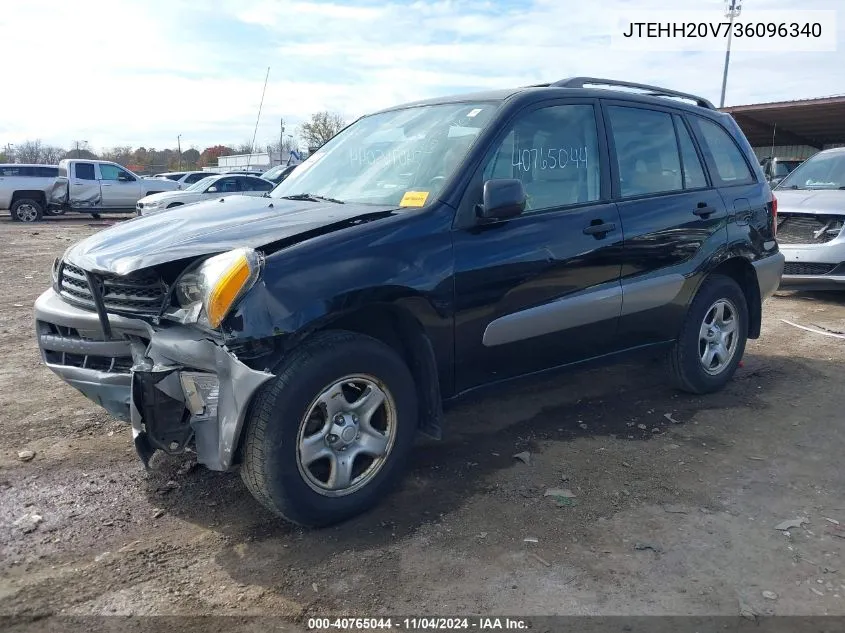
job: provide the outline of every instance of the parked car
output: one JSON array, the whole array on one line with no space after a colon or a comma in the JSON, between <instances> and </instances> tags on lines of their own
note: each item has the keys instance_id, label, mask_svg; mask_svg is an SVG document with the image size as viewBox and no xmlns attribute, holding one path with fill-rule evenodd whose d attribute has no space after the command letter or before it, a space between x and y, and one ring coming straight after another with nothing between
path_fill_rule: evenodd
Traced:
<instances>
[{"instance_id":1,"label":"parked car","mask_svg":"<svg viewBox=\"0 0 845 633\"><path fill-rule=\"evenodd\" d=\"M145 215L165 209L169 209L211 198L234 195L260 196L270 191L275 185L271 182L258 177L245 175L229 175L225 174L209 176L195 183L184 190L158 193L145 197L138 201L136 207L137 215Z\"/></svg>"},{"instance_id":2,"label":"parked car","mask_svg":"<svg viewBox=\"0 0 845 633\"><path fill-rule=\"evenodd\" d=\"M145 464L157 449L175 455L191 447L200 463L213 470L239 469L249 491L272 512L302 525L327 525L372 507L400 477L418 432L440 438L443 403L523 377L645 350L666 355L673 384L700 395L721 389L734 374L749 338L759 338L763 302L778 286L784 261L775 238L775 201L757 160L735 121L702 98L651 86L584 77L537 86L439 98L394 107L358 119L315 152L265 198L225 197L123 222L72 245L52 269L52 285L35 302L37 338L47 367L108 411L131 422L135 446Z\"/></svg>"},{"instance_id":3,"label":"parked car","mask_svg":"<svg viewBox=\"0 0 845 633\"><path fill-rule=\"evenodd\" d=\"M168 179L142 178L114 162L95 160L68 159L60 161L58 168L59 173L48 195L47 203L51 209L72 210L91 214L95 218L100 217L100 212L134 212L138 200L151 194L179 189L177 183ZM39 212L32 221L38 220L42 216Z\"/></svg>"},{"instance_id":4,"label":"parked car","mask_svg":"<svg viewBox=\"0 0 845 633\"><path fill-rule=\"evenodd\" d=\"M261 177L272 182L277 185L288 177L298 165L278 165L263 173Z\"/></svg>"},{"instance_id":5,"label":"parked car","mask_svg":"<svg viewBox=\"0 0 845 633\"><path fill-rule=\"evenodd\" d=\"M33 221L39 217L39 212L43 215L46 210L46 194L52 187L58 174L58 166L35 164L14 164L0 164L0 210L9 210L12 221ZM52 214L59 215L64 211L58 210Z\"/></svg>"},{"instance_id":6,"label":"parked car","mask_svg":"<svg viewBox=\"0 0 845 633\"><path fill-rule=\"evenodd\" d=\"M784 178L802 163L806 159L779 157L768 157L761 160L760 162L767 179L773 187L776 185Z\"/></svg>"},{"instance_id":7,"label":"parked car","mask_svg":"<svg viewBox=\"0 0 845 633\"><path fill-rule=\"evenodd\" d=\"M179 185L179 190L184 189L210 175L212 175L206 171L187 171L183 172L167 172L153 175L152 178L163 178L174 181Z\"/></svg>"},{"instance_id":8,"label":"parked car","mask_svg":"<svg viewBox=\"0 0 845 633\"><path fill-rule=\"evenodd\" d=\"M789 174L774 190L778 200L778 218L777 237L786 260L781 287L792 289L845 289L845 233L842 228L845 221L845 147L818 152Z\"/></svg>"}]
</instances>

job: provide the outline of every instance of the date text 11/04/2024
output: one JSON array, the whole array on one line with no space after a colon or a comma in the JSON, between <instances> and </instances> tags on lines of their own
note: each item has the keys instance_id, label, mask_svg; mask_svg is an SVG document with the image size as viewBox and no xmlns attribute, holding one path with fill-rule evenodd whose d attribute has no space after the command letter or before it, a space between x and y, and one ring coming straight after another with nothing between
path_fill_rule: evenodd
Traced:
<instances>
[{"instance_id":1,"label":"date text 11/04/2024","mask_svg":"<svg viewBox=\"0 0 845 633\"><path fill-rule=\"evenodd\" d=\"M309 618L307 622L307 629L318 631L345 630L349 631L386 630L393 629L409 631L462 630L492 631L499 630L528 630L528 623L524 620L519 618L501 617L404 617L400 618Z\"/></svg>"}]
</instances>

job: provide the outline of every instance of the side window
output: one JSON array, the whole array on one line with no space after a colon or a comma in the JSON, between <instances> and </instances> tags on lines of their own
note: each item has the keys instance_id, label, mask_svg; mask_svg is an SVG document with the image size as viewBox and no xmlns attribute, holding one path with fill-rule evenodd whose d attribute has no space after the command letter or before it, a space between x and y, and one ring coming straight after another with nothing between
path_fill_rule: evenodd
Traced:
<instances>
[{"instance_id":1,"label":"side window","mask_svg":"<svg viewBox=\"0 0 845 633\"><path fill-rule=\"evenodd\" d=\"M102 180L132 182L136 179L133 176L118 166L105 164L100 164L100 171Z\"/></svg>"},{"instance_id":2,"label":"side window","mask_svg":"<svg viewBox=\"0 0 845 633\"><path fill-rule=\"evenodd\" d=\"M195 173L186 177L184 182L187 184L193 184L206 177L208 175L204 173Z\"/></svg>"},{"instance_id":3,"label":"side window","mask_svg":"<svg viewBox=\"0 0 845 633\"><path fill-rule=\"evenodd\" d=\"M119 171L117 167L113 165L100 164L100 171L102 180L114 181L118 180L118 175Z\"/></svg>"},{"instance_id":4,"label":"side window","mask_svg":"<svg viewBox=\"0 0 845 633\"><path fill-rule=\"evenodd\" d=\"M522 181L528 198L526 213L600 200L600 159L598 147L595 111L592 105L559 105L539 109L518 117L508 134L484 167L483 180L516 178Z\"/></svg>"},{"instance_id":5,"label":"side window","mask_svg":"<svg viewBox=\"0 0 845 633\"><path fill-rule=\"evenodd\" d=\"M217 193L229 193L241 191L237 181L236 177L228 177L217 181L214 185L217 189Z\"/></svg>"},{"instance_id":6,"label":"side window","mask_svg":"<svg viewBox=\"0 0 845 633\"><path fill-rule=\"evenodd\" d=\"M743 156L742 152L736 143L722 127L715 123L701 117L695 117L697 121L701 134L714 162L718 176L723 185L746 184L754 182L754 178Z\"/></svg>"},{"instance_id":7,"label":"side window","mask_svg":"<svg viewBox=\"0 0 845 633\"><path fill-rule=\"evenodd\" d=\"M37 170L39 176L44 177L54 177L58 176L58 171L59 171L57 167L38 167Z\"/></svg>"},{"instance_id":8,"label":"side window","mask_svg":"<svg viewBox=\"0 0 845 633\"><path fill-rule=\"evenodd\" d=\"M75 178L83 180L96 180L94 164L90 163L75 163Z\"/></svg>"},{"instance_id":9,"label":"side window","mask_svg":"<svg viewBox=\"0 0 845 633\"><path fill-rule=\"evenodd\" d=\"M680 159L672 117L669 113L632 107L610 106L608 111L615 144L621 196L626 197L683 190Z\"/></svg>"},{"instance_id":10,"label":"side window","mask_svg":"<svg viewBox=\"0 0 845 633\"><path fill-rule=\"evenodd\" d=\"M36 168L31 166L24 166L26 167L21 167L19 175L29 177L34 177L36 174Z\"/></svg>"},{"instance_id":11,"label":"side window","mask_svg":"<svg viewBox=\"0 0 845 633\"><path fill-rule=\"evenodd\" d=\"M20 169L16 167L5 167L0 170L0 175L8 177L12 177L20 175Z\"/></svg>"},{"instance_id":12,"label":"side window","mask_svg":"<svg viewBox=\"0 0 845 633\"><path fill-rule=\"evenodd\" d=\"M242 190L247 191L268 191L273 188L273 184L258 178L246 177L242 179Z\"/></svg>"},{"instance_id":13,"label":"side window","mask_svg":"<svg viewBox=\"0 0 845 633\"><path fill-rule=\"evenodd\" d=\"M707 187L707 182L704 170L699 157L696 151L692 138L682 118L678 115L674 115L674 119L678 138L678 143L680 148L683 167L683 184L685 189L694 189Z\"/></svg>"}]
</instances>

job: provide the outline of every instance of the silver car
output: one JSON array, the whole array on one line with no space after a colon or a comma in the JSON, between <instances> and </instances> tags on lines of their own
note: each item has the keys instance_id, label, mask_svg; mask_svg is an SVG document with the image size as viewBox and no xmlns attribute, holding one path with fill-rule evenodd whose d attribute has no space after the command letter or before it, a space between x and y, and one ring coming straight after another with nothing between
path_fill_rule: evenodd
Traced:
<instances>
[{"instance_id":1,"label":"silver car","mask_svg":"<svg viewBox=\"0 0 845 633\"><path fill-rule=\"evenodd\" d=\"M774 190L777 201L777 239L781 251L785 256L785 265L780 288L809 290L818 289L845 289L845 233L842 229L845 221L845 148L836 148L817 153L791 172Z\"/></svg>"},{"instance_id":2,"label":"silver car","mask_svg":"<svg viewBox=\"0 0 845 633\"><path fill-rule=\"evenodd\" d=\"M159 211L193 203L216 197L232 195L261 196L273 189L274 183L256 176L220 174L208 176L185 189L180 191L171 191L154 194L141 199L136 203L136 214L140 216Z\"/></svg>"}]
</instances>

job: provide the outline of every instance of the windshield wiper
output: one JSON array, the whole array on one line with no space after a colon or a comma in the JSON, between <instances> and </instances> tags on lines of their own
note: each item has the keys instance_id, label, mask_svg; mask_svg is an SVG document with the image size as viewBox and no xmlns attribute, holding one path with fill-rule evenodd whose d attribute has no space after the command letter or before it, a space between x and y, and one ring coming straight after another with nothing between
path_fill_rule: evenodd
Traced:
<instances>
[{"instance_id":1,"label":"windshield wiper","mask_svg":"<svg viewBox=\"0 0 845 633\"><path fill-rule=\"evenodd\" d=\"M310 193L302 193L298 194L295 194L279 197L283 199L294 200L300 200L313 201L317 202L322 201L340 204L345 204L344 201L333 198L318 195Z\"/></svg>"}]
</instances>

